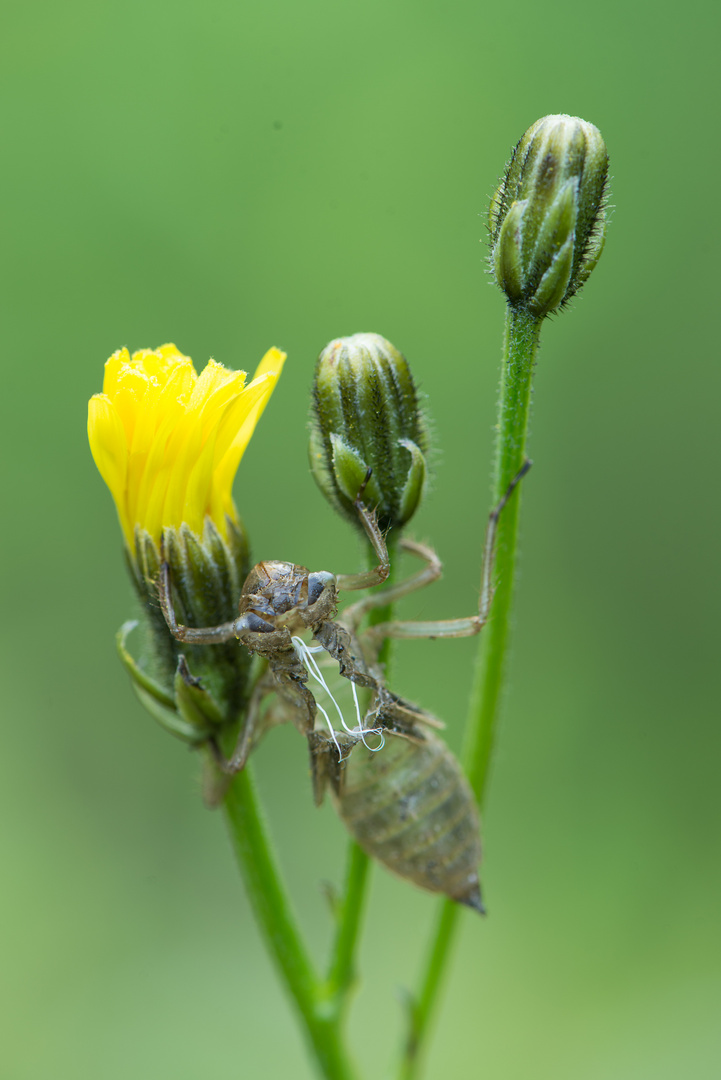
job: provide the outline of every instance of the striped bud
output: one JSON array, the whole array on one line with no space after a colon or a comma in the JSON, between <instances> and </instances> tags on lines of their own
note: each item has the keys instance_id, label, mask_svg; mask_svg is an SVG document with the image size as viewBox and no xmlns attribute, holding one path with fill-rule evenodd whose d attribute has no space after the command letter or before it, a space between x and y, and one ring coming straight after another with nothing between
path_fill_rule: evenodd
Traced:
<instances>
[{"instance_id":1,"label":"striped bud","mask_svg":"<svg viewBox=\"0 0 721 1080\"><path fill-rule=\"evenodd\" d=\"M517 145L504 176L492 200L489 213L492 271L510 303L540 318L564 306L586 281L601 255L605 237L608 155L603 138L595 126L576 117L559 114L544 117L531 126Z\"/></svg>"},{"instance_id":2,"label":"striped bud","mask_svg":"<svg viewBox=\"0 0 721 1080\"><path fill-rule=\"evenodd\" d=\"M320 489L336 510L355 524L359 524L354 502L371 469L371 474L364 491L364 502L376 509L381 530L402 526L412 517L420 503L426 482L427 433L414 382L407 361L387 340L376 334L357 334L351 337L333 340L321 353L317 363L312 394L311 429L309 452L311 469Z\"/></svg>"}]
</instances>

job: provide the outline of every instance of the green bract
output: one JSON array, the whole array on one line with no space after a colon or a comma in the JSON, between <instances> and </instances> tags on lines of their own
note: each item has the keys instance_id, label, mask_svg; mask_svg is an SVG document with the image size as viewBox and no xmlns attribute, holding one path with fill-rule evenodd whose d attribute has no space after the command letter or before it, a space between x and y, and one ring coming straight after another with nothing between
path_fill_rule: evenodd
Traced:
<instances>
[{"instance_id":1,"label":"green bract","mask_svg":"<svg viewBox=\"0 0 721 1080\"><path fill-rule=\"evenodd\" d=\"M370 469L371 473L363 493L363 502L376 509L381 530L401 526L411 518L420 503L426 480L427 433L412 375L404 356L380 335L367 333L334 340L321 353L316 366L313 390L309 453L311 469L320 489L336 510L358 526L359 520L354 503Z\"/></svg>"},{"instance_id":2,"label":"green bract","mask_svg":"<svg viewBox=\"0 0 721 1080\"><path fill-rule=\"evenodd\" d=\"M489 213L492 271L511 304L526 309L532 316L543 317L566 303L585 282L599 259L605 238L608 155L604 141L597 127L579 118L558 114L544 117L530 127L516 147L503 179L492 200Z\"/></svg>"},{"instance_id":3,"label":"green bract","mask_svg":"<svg viewBox=\"0 0 721 1080\"><path fill-rule=\"evenodd\" d=\"M134 660L125 643L129 632L136 624L124 624L117 639L120 656L145 707L169 730L190 742L200 744L236 723L247 701L250 655L234 640L213 646L181 643L170 634L158 602L157 583L163 556L169 565L174 607L180 622L193 627L213 626L236 617L238 600L248 569L248 542L240 521L226 520L227 537L222 536L210 517L206 517L202 537L198 537L187 525L162 530L162 555L150 534L136 527L135 542L136 560L128 559L132 578L141 604L146 646L142 663Z\"/></svg>"}]
</instances>

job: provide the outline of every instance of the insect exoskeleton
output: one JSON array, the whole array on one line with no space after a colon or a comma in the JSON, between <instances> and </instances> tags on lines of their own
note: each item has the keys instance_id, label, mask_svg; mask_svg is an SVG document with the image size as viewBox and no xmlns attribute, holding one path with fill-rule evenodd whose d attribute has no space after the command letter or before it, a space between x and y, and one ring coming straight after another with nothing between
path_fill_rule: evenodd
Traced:
<instances>
[{"instance_id":1,"label":"insect exoskeleton","mask_svg":"<svg viewBox=\"0 0 721 1080\"><path fill-rule=\"evenodd\" d=\"M345 826L364 851L401 877L427 890L444 894L483 913L478 871L481 855L479 817L471 789L456 759L443 741L423 724L414 723L402 734L386 728L384 749L377 753L359 742L354 746L337 778L330 776L333 801Z\"/></svg>"},{"instance_id":2,"label":"insect exoskeleton","mask_svg":"<svg viewBox=\"0 0 721 1080\"><path fill-rule=\"evenodd\" d=\"M335 576L326 572L311 572L303 566L274 560L267 560L253 567L243 585L239 606L241 621L244 614L253 613L260 621L256 630L263 631L263 617L269 620L271 629L281 629L284 625L294 629L302 629L309 624L314 624L333 617L337 607L337 593ZM256 627L251 623L247 630L254 631Z\"/></svg>"}]
</instances>

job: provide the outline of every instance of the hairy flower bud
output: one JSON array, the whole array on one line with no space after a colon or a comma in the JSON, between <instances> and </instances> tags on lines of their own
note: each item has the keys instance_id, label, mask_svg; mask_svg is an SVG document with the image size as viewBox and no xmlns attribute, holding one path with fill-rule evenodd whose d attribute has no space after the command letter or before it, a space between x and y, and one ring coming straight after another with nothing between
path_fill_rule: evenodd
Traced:
<instances>
[{"instance_id":1,"label":"hairy flower bud","mask_svg":"<svg viewBox=\"0 0 721 1080\"><path fill-rule=\"evenodd\" d=\"M410 369L403 355L380 335L367 333L334 340L321 353L316 366L313 389L309 454L313 475L323 493L336 510L358 525L355 501L370 468L371 475L364 492L364 501L377 510L380 528L400 527L413 516L422 498L426 477L427 432Z\"/></svg>"},{"instance_id":2,"label":"hairy flower bud","mask_svg":"<svg viewBox=\"0 0 721 1080\"><path fill-rule=\"evenodd\" d=\"M489 214L492 271L510 303L540 318L563 306L586 281L600 257L605 238L608 155L603 138L595 126L579 118L558 114L544 117L530 127L516 147L503 178L491 202Z\"/></svg>"}]
</instances>

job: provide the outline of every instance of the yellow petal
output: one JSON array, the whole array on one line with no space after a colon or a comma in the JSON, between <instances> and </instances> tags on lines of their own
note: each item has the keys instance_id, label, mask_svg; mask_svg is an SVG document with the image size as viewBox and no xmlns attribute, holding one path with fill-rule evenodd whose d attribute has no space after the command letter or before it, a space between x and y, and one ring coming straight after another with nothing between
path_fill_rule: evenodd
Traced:
<instances>
[{"instance_id":1,"label":"yellow petal","mask_svg":"<svg viewBox=\"0 0 721 1080\"><path fill-rule=\"evenodd\" d=\"M103 388L103 392L112 400L116 391L118 382L118 374L124 367L130 364L130 356L126 347L115 352L105 363Z\"/></svg>"},{"instance_id":2,"label":"yellow petal","mask_svg":"<svg viewBox=\"0 0 721 1080\"><path fill-rule=\"evenodd\" d=\"M181 517L198 536L202 535L204 519L210 507L213 479L213 466L215 434L206 443L194 463L189 475Z\"/></svg>"},{"instance_id":3,"label":"yellow petal","mask_svg":"<svg viewBox=\"0 0 721 1080\"><path fill-rule=\"evenodd\" d=\"M112 494L126 537L131 530L125 514L125 497L128 454L124 428L113 403L105 394L97 394L90 399L88 410L88 434L92 456L101 475Z\"/></svg>"},{"instance_id":4,"label":"yellow petal","mask_svg":"<svg viewBox=\"0 0 721 1080\"><path fill-rule=\"evenodd\" d=\"M227 404L218 422L215 444L215 466L217 467L226 454L236 442L239 434L248 424L267 400L273 388L272 374L267 374L249 384L241 394ZM249 439L249 434L245 444Z\"/></svg>"},{"instance_id":5,"label":"yellow petal","mask_svg":"<svg viewBox=\"0 0 721 1080\"><path fill-rule=\"evenodd\" d=\"M136 515L138 521L143 523L142 527L158 542L164 526L169 525L164 513L167 493L171 482L172 470L169 465L164 465L158 471L151 476L147 501L141 517L139 509Z\"/></svg>"},{"instance_id":6,"label":"yellow petal","mask_svg":"<svg viewBox=\"0 0 721 1080\"><path fill-rule=\"evenodd\" d=\"M215 361L211 359L199 376L189 403L189 408L198 409L212 396L214 392L231 380L238 380L242 389L247 373L240 371L231 371Z\"/></svg>"},{"instance_id":7,"label":"yellow petal","mask_svg":"<svg viewBox=\"0 0 721 1080\"><path fill-rule=\"evenodd\" d=\"M125 429L128 446L132 445L133 437L138 418L146 409L146 396L149 385L149 379L146 373L138 368L129 365L120 369L118 373L117 384L112 400Z\"/></svg>"},{"instance_id":8,"label":"yellow petal","mask_svg":"<svg viewBox=\"0 0 721 1080\"><path fill-rule=\"evenodd\" d=\"M201 432L197 423L192 423L192 417L185 417L182 429L182 439L177 438L179 432L177 428L168 444L170 462L170 475L164 500L162 525L177 527L182 523L187 485L194 464L199 458L202 448Z\"/></svg>"},{"instance_id":9,"label":"yellow petal","mask_svg":"<svg viewBox=\"0 0 721 1080\"><path fill-rule=\"evenodd\" d=\"M200 414L204 440L208 437L221 421L226 409L231 402L239 398L243 394L245 382L245 372L237 372L235 378L227 380L216 388L205 401Z\"/></svg>"},{"instance_id":10,"label":"yellow petal","mask_svg":"<svg viewBox=\"0 0 721 1080\"><path fill-rule=\"evenodd\" d=\"M145 454L135 488L131 484L131 501L128 512L137 522L144 523L144 529L154 535L145 518L161 516L172 462L169 444L171 438L177 429L182 433L186 428L186 405L196 378L192 363L183 362L177 366L170 376L159 397L154 421L157 425ZM158 484L158 478L162 473L164 479Z\"/></svg>"},{"instance_id":11,"label":"yellow petal","mask_svg":"<svg viewBox=\"0 0 721 1080\"><path fill-rule=\"evenodd\" d=\"M168 343L161 346L156 350L165 361L174 361L178 359L181 359L185 361L190 361L190 358L181 353L173 343Z\"/></svg>"},{"instance_id":12,"label":"yellow petal","mask_svg":"<svg viewBox=\"0 0 721 1080\"><path fill-rule=\"evenodd\" d=\"M250 413L243 427L239 432L236 441L242 444L241 457L265 408L283 369L287 354L274 347L265 354L254 374L253 381L249 385L248 389L264 375L272 375L272 381L267 389L265 394L258 403L254 411Z\"/></svg>"},{"instance_id":13,"label":"yellow petal","mask_svg":"<svg viewBox=\"0 0 721 1080\"><path fill-rule=\"evenodd\" d=\"M255 399L245 419L240 425L232 443L216 466L215 481L222 493L226 492L229 499L234 479L240 462L258 421L275 387L280 371L271 371L256 378L248 386L246 392L255 391ZM281 354L284 360L286 355Z\"/></svg>"},{"instance_id":14,"label":"yellow petal","mask_svg":"<svg viewBox=\"0 0 721 1080\"><path fill-rule=\"evenodd\" d=\"M261 360L253 376L253 381L263 374L270 373L275 373L277 379L282 371L287 354L275 347L271 347L266 353Z\"/></svg>"}]
</instances>

